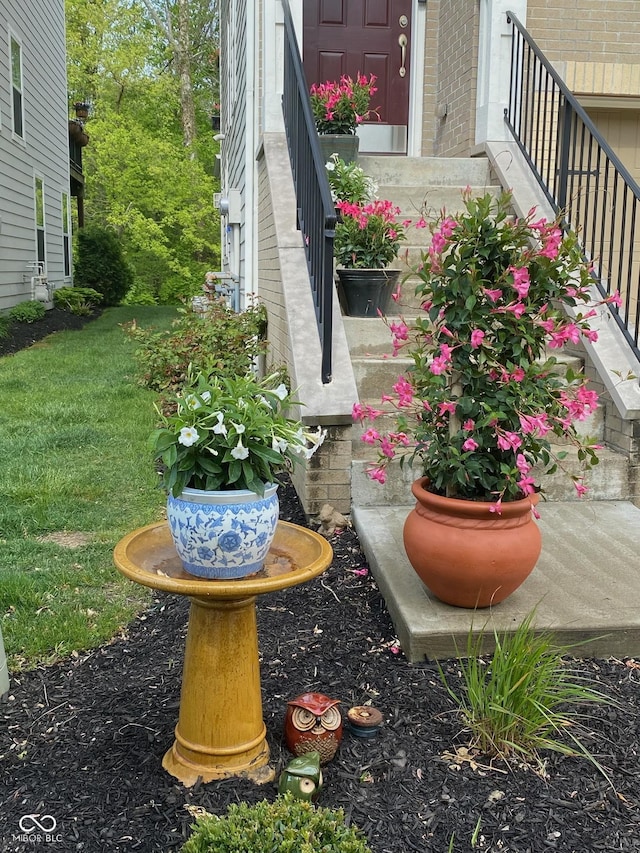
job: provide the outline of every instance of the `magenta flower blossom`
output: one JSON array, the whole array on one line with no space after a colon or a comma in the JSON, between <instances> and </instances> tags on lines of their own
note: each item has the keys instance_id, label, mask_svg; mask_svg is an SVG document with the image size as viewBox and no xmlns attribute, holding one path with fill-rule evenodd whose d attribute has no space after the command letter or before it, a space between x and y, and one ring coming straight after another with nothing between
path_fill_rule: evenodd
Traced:
<instances>
[{"instance_id":1,"label":"magenta flower blossom","mask_svg":"<svg viewBox=\"0 0 640 853\"><path fill-rule=\"evenodd\" d=\"M471 333L470 340L472 348L476 349L476 348L480 347L485 337L485 332L479 329L474 329Z\"/></svg>"},{"instance_id":2,"label":"magenta flower blossom","mask_svg":"<svg viewBox=\"0 0 640 853\"><path fill-rule=\"evenodd\" d=\"M479 446L477 442L472 438L467 438L465 442L463 443L462 448L465 451L475 451Z\"/></svg>"},{"instance_id":3,"label":"magenta flower blossom","mask_svg":"<svg viewBox=\"0 0 640 853\"><path fill-rule=\"evenodd\" d=\"M376 429L370 428L361 436L361 441L370 444L374 444L380 440L380 435Z\"/></svg>"}]
</instances>

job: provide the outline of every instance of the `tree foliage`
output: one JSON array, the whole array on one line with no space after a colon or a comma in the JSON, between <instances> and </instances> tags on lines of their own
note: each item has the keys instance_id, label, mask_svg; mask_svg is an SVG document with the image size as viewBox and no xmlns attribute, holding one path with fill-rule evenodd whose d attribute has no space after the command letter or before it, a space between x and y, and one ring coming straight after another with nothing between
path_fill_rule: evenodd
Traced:
<instances>
[{"instance_id":1,"label":"tree foliage","mask_svg":"<svg viewBox=\"0 0 640 853\"><path fill-rule=\"evenodd\" d=\"M175 43L182 35L177 23L177 3L168 4L158 0L66 0L69 101L88 101L92 107L87 125L90 141L82 156L87 189L85 207L88 222L112 230L118 237L124 256L134 273L133 294L167 303L200 290L205 271L219 264L219 218L213 206L213 192L217 189L212 170L218 143L213 140L208 117L218 98L215 5L207 0L180 0L183 13L189 13L188 44L192 75L192 131L188 140L184 131L184 90L175 56Z\"/></svg>"}]
</instances>

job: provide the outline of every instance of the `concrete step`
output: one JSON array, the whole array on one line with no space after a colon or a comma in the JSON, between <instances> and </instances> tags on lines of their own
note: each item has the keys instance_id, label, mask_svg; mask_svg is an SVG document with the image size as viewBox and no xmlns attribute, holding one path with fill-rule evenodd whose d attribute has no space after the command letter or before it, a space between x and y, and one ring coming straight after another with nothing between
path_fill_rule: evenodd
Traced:
<instances>
[{"instance_id":1,"label":"concrete step","mask_svg":"<svg viewBox=\"0 0 640 853\"><path fill-rule=\"evenodd\" d=\"M605 447L598 451L599 464L584 473L577 457L577 453L573 447L554 446L557 451L567 451L567 457L562 463L563 469L558 469L553 475L537 474L534 468L534 475L542 487L547 501L551 502L580 500L570 475L584 476L583 483L589 490L582 501L593 501L628 500L631 494L628 460L625 456ZM376 452L369 445L365 445L370 452L363 458L353 459L351 470L352 503L356 506L381 506L412 502L411 483L423 473L418 459L413 469L406 464L403 468L396 460L387 468L387 479L384 485L370 479L365 471L375 464Z\"/></svg>"},{"instance_id":2,"label":"concrete step","mask_svg":"<svg viewBox=\"0 0 640 853\"><path fill-rule=\"evenodd\" d=\"M482 188L491 185L489 161L485 158L458 158L383 156L359 155L358 163L368 175L372 176L381 186L396 184L408 186L424 186L428 185L466 187L467 185Z\"/></svg>"},{"instance_id":3,"label":"concrete step","mask_svg":"<svg viewBox=\"0 0 640 853\"><path fill-rule=\"evenodd\" d=\"M392 387L396 382L399 376L404 374L414 363L412 359L391 356L388 358L373 356L352 358L352 364L360 400L375 401L380 401L382 395L392 393Z\"/></svg>"},{"instance_id":4,"label":"concrete step","mask_svg":"<svg viewBox=\"0 0 640 853\"><path fill-rule=\"evenodd\" d=\"M575 657L627 657L640 655L640 557L638 551L638 531L640 527L640 509L625 501L539 504L542 552L537 565L522 586L505 601L495 607L477 612L440 603L422 583L407 560L402 539L404 522L415 501L405 506L354 507L352 518L371 571L384 598L404 653L410 661L455 657L459 650L465 650L470 631L476 637L482 630L486 639L485 652L491 653L493 632L512 632L535 609L534 624L537 630L551 632L558 644L588 643L570 650Z\"/></svg>"},{"instance_id":5,"label":"concrete step","mask_svg":"<svg viewBox=\"0 0 640 853\"><path fill-rule=\"evenodd\" d=\"M415 222L418 218L423 217L429 222L435 220L444 208L447 214L456 215L464 210L464 202L462 196L462 188L455 186L433 186L427 185L409 186L393 184L379 184L378 198L391 200L401 211L399 219L409 218ZM489 191L494 196L500 195L500 187L490 186L488 187L472 187L473 196L480 196Z\"/></svg>"}]
</instances>

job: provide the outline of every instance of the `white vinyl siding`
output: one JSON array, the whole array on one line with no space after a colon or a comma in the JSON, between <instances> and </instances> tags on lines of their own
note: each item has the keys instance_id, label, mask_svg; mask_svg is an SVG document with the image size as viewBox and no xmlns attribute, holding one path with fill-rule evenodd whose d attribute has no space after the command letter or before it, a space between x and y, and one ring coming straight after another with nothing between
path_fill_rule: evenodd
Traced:
<instances>
[{"instance_id":1,"label":"white vinyl siding","mask_svg":"<svg viewBox=\"0 0 640 853\"><path fill-rule=\"evenodd\" d=\"M241 199L240 222L238 238L234 246L233 232L228 232L224 235L223 252L223 263L240 276L241 297L247 292L245 265L247 248L246 183L247 155L247 122L253 121L253 116L247 113L247 83L246 64L247 50L253 50L253 45L248 45L247 32L247 4L238 0L226 0L221 11L221 43L227 57L235 57L236 61L227 62L225 69L228 73L222 75L220 84L221 108L228 134L223 143L226 154L225 173L222 177L224 184L221 188L223 195L230 189L239 190Z\"/></svg>"},{"instance_id":2,"label":"white vinyl siding","mask_svg":"<svg viewBox=\"0 0 640 853\"><path fill-rule=\"evenodd\" d=\"M0 257L0 311L30 297L32 276L38 263L38 248L35 200L35 177L42 179L42 210L45 234L46 273L54 288L68 282L65 270L65 245L61 195L69 191L68 105L66 71L64 0L0 0L0 113L4 119L0 128L0 237L3 247ZM20 46L20 89L23 124L21 138L14 133L13 116L15 55L12 69L12 41Z\"/></svg>"}]
</instances>

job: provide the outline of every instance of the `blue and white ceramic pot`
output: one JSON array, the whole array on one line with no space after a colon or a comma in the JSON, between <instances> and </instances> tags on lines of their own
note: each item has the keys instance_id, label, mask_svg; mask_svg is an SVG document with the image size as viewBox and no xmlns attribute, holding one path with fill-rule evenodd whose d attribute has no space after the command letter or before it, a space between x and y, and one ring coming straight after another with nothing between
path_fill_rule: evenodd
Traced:
<instances>
[{"instance_id":1,"label":"blue and white ceramic pot","mask_svg":"<svg viewBox=\"0 0 640 853\"><path fill-rule=\"evenodd\" d=\"M276 484L267 484L263 497L249 490L204 491L186 487L177 499L170 494L167 503L167 515L170 529L177 553L186 571L198 577L214 579L230 579L248 576L261 569L275 535L279 514L279 504Z\"/></svg>"}]
</instances>

